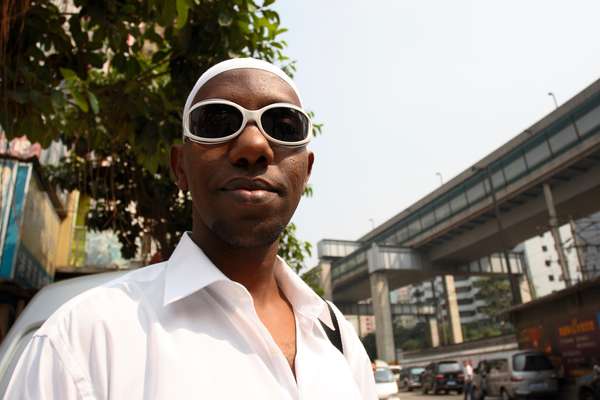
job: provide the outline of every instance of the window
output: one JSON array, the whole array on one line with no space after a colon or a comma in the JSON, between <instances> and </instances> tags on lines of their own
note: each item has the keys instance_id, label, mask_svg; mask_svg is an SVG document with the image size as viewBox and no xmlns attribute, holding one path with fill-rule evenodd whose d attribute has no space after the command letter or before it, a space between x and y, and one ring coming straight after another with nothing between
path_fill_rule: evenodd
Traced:
<instances>
[{"instance_id":1,"label":"window","mask_svg":"<svg viewBox=\"0 0 600 400\"><path fill-rule=\"evenodd\" d=\"M554 279L554 275L549 275L548 278L550 282L554 282L555 278Z\"/></svg>"},{"instance_id":2,"label":"window","mask_svg":"<svg viewBox=\"0 0 600 400\"><path fill-rule=\"evenodd\" d=\"M448 362L440 362L438 366L438 373L443 373L460 372L463 370L458 362L450 361L446 361Z\"/></svg>"},{"instance_id":3,"label":"window","mask_svg":"<svg viewBox=\"0 0 600 400\"><path fill-rule=\"evenodd\" d=\"M393 374L389 368L377 368L375 371L375 381L378 383L382 383L395 382L395 378Z\"/></svg>"},{"instance_id":4,"label":"window","mask_svg":"<svg viewBox=\"0 0 600 400\"><path fill-rule=\"evenodd\" d=\"M553 366L550 360L546 356L542 354L531 353L529 354L518 354L513 357L513 366L515 371L535 371L552 370Z\"/></svg>"},{"instance_id":5,"label":"window","mask_svg":"<svg viewBox=\"0 0 600 400\"><path fill-rule=\"evenodd\" d=\"M545 265L548 267L552 266L551 265L551 260L545 260Z\"/></svg>"},{"instance_id":6,"label":"window","mask_svg":"<svg viewBox=\"0 0 600 400\"><path fill-rule=\"evenodd\" d=\"M519 157L513 161L504 168L506 179L508 183L515 179L526 171L526 165L523 157Z\"/></svg>"},{"instance_id":7,"label":"window","mask_svg":"<svg viewBox=\"0 0 600 400\"><path fill-rule=\"evenodd\" d=\"M437 221L441 221L448 217L450 214L450 208L449 203L445 203L437 208L436 207L435 213L436 219Z\"/></svg>"},{"instance_id":8,"label":"window","mask_svg":"<svg viewBox=\"0 0 600 400\"><path fill-rule=\"evenodd\" d=\"M599 106L589 112L577 120L577 126L581 134L585 135L591 132L599 126L600 114L600 106Z\"/></svg>"},{"instance_id":9,"label":"window","mask_svg":"<svg viewBox=\"0 0 600 400\"><path fill-rule=\"evenodd\" d=\"M547 142L545 141L537 146L529 150L525 155L527 163L530 168L534 167L547 159L550 155L550 150Z\"/></svg>"},{"instance_id":10,"label":"window","mask_svg":"<svg viewBox=\"0 0 600 400\"><path fill-rule=\"evenodd\" d=\"M471 291L472 290L472 286L466 286L462 287L456 287L455 290L456 293L466 293Z\"/></svg>"},{"instance_id":11,"label":"window","mask_svg":"<svg viewBox=\"0 0 600 400\"><path fill-rule=\"evenodd\" d=\"M433 225L435 222L435 217L433 212L429 212L422 217L422 223L423 229L426 229Z\"/></svg>"},{"instance_id":12,"label":"window","mask_svg":"<svg viewBox=\"0 0 600 400\"><path fill-rule=\"evenodd\" d=\"M507 372L508 370L508 364L506 359L498 359L494 360L490 360L488 365L489 373L492 375L500 373Z\"/></svg>"},{"instance_id":13,"label":"window","mask_svg":"<svg viewBox=\"0 0 600 400\"><path fill-rule=\"evenodd\" d=\"M570 124L557 133L549 138L551 148L554 153L558 152L577 140L577 135L572 124Z\"/></svg>"},{"instance_id":14,"label":"window","mask_svg":"<svg viewBox=\"0 0 600 400\"><path fill-rule=\"evenodd\" d=\"M467 203L467 201L464 193L459 194L459 195L452 199L450 205L453 212L454 213L455 213L462 210L462 209L466 207Z\"/></svg>"},{"instance_id":15,"label":"window","mask_svg":"<svg viewBox=\"0 0 600 400\"><path fill-rule=\"evenodd\" d=\"M415 221L411 223L408 227L408 236L413 236L417 234L421 231L420 221L421 220L417 219Z\"/></svg>"},{"instance_id":16,"label":"window","mask_svg":"<svg viewBox=\"0 0 600 400\"><path fill-rule=\"evenodd\" d=\"M484 186L482 182L481 182L468 189L467 192L467 197L471 205L480 199L485 196L485 191Z\"/></svg>"}]
</instances>

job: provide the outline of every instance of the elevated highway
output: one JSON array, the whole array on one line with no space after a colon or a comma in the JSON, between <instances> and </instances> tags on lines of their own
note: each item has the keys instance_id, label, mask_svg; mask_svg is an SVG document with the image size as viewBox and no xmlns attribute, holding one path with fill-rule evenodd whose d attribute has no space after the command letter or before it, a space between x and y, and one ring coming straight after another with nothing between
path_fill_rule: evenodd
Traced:
<instances>
[{"instance_id":1,"label":"elevated highway","mask_svg":"<svg viewBox=\"0 0 600 400\"><path fill-rule=\"evenodd\" d=\"M337 302L354 302L371 297L376 308L386 315L390 312L389 297L390 290L439 275L518 273L523 271L518 254L501 257L493 255L510 249L527 239L557 226L600 210L600 79L583 91L442 186L354 242L333 240L319 242L318 250L326 294ZM380 317L376 324L386 330L388 317ZM377 290L387 292L378 295Z\"/></svg>"}]
</instances>

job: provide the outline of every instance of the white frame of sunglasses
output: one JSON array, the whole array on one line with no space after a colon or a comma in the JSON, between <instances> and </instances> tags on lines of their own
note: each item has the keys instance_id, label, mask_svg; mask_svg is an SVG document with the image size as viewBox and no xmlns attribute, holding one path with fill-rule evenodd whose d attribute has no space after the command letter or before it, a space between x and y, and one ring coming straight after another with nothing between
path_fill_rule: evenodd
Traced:
<instances>
[{"instance_id":1,"label":"white frame of sunglasses","mask_svg":"<svg viewBox=\"0 0 600 400\"><path fill-rule=\"evenodd\" d=\"M303 109L293 104L287 103L274 103L257 110L249 110L236 103L223 99L206 99L195 104L183 115L183 135L191 141L202 144L220 144L231 140L238 136L246 127L249 121L255 122L261 133L270 141L283 146L292 147L296 147L305 145L311 140L313 127L311 119ZM205 138L194 135L190 132L189 127L190 115L192 111L199 107L208 104L224 104L229 105L239 110L243 117L242 123L239 129L232 134L222 138ZM301 141L297 142L287 142L276 139L272 137L266 132L262 126L260 119L263 113L267 110L282 106L291 108L300 112L307 117L309 125L307 137Z\"/></svg>"}]
</instances>

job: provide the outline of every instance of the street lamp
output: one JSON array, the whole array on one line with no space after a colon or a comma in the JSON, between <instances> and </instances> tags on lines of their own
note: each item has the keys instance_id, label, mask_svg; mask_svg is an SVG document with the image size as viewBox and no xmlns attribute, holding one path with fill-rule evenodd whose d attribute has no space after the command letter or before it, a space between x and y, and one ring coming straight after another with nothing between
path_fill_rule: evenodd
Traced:
<instances>
[{"instance_id":1,"label":"street lamp","mask_svg":"<svg viewBox=\"0 0 600 400\"><path fill-rule=\"evenodd\" d=\"M558 104L555 94L552 92L548 92L548 96L552 97L553 100L556 108L558 109Z\"/></svg>"},{"instance_id":2,"label":"street lamp","mask_svg":"<svg viewBox=\"0 0 600 400\"><path fill-rule=\"evenodd\" d=\"M444 184L443 177L441 173L440 172L436 172L436 175L439 177L440 181L440 186Z\"/></svg>"}]
</instances>

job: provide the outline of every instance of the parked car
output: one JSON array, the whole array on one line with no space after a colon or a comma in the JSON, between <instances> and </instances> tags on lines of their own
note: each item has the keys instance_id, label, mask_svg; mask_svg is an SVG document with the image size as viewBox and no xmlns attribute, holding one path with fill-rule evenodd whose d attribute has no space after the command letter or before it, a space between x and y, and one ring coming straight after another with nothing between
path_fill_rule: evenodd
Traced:
<instances>
[{"instance_id":1,"label":"parked car","mask_svg":"<svg viewBox=\"0 0 600 400\"><path fill-rule=\"evenodd\" d=\"M421 375L425 369L421 367L408 367L410 368L405 368L400 372L399 387L406 390L411 391L416 388L421 388Z\"/></svg>"},{"instance_id":2,"label":"parked car","mask_svg":"<svg viewBox=\"0 0 600 400\"><path fill-rule=\"evenodd\" d=\"M553 398L558 395L558 386L557 375L551 362L543 353L536 351L520 351L509 352L506 356L482 360L474 371L475 375L473 381L473 397L477 400L483 399L487 396L500 396L504 400L530 397Z\"/></svg>"},{"instance_id":3,"label":"parked car","mask_svg":"<svg viewBox=\"0 0 600 400\"><path fill-rule=\"evenodd\" d=\"M594 373L586 375L581 377L576 380L576 391L578 396L578 400L600 400L600 375L595 371Z\"/></svg>"},{"instance_id":4,"label":"parked car","mask_svg":"<svg viewBox=\"0 0 600 400\"><path fill-rule=\"evenodd\" d=\"M400 376L402 369L403 368L399 365L388 365L395 378L397 383L399 382Z\"/></svg>"},{"instance_id":5,"label":"parked car","mask_svg":"<svg viewBox=\"0 0 600 400\"><path fill-rule=\"evenodd\" d=\"M456 361L442 361L438 362L434 362L426 366L421 376L422 394L426 394L431 390L434 394L438 394L442 392L456 391L459 395L462 393L464 385L464 374L460 363Z\"/></svg>"},{"instance_id":6,"label":"parked car","mask_svg":"<svg viewBox=\"0 0 600 400\"><path fill-rule=\"evenodd\" d=\"M21 355L35 332L48 318L59 307L70 299L86 290L106 283L126 273L128 271L119 271L96 274L67 280L49 285L41 289L28 304L10 330L0 345L0 397L5 393L12 374Z\"/></svg>"},{"instance_id":7,"label":"parked car","mask_svg":"<svg viewBox=\"0 0 600 400\"><path fill-rule=\"evenodd\" d=\"M376 390L379 399L390 399L397 398L398 394L398 386L395 378L392 372L389 367L385 366L375 367L374 374L375 374Z\"/></svg>"}]
</instances>

